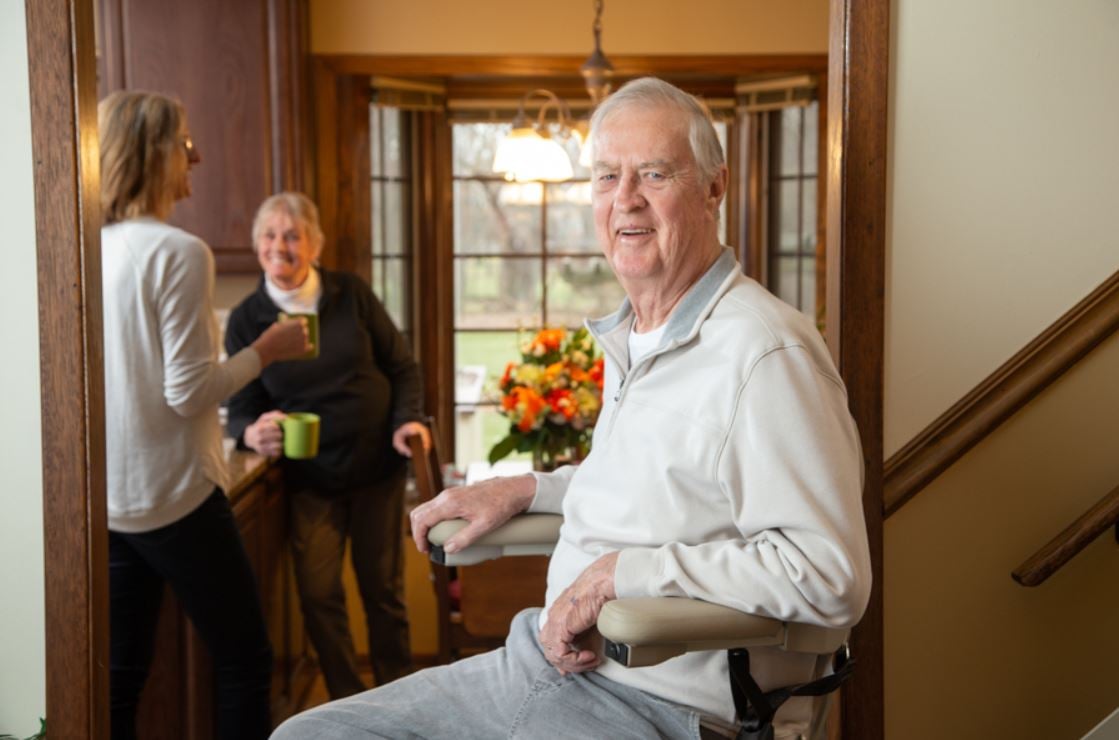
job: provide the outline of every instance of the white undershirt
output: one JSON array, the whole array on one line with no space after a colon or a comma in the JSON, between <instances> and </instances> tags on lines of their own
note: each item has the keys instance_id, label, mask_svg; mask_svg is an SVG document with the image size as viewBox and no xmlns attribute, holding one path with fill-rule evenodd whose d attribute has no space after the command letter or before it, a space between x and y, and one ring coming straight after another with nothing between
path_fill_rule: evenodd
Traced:
<instances>
[{"instance_id":1,"label":"white undershirt","mask_svg":"<svg viewBox=\"0 0 1119 740\"><path fill-rule=\"evenodd\" d=\"M632 329L629 334L628 341L630 364L631 368L635 365L645 356L656 349L660 344L667 326L667 322L657 328L645 333L638 333Z\"/></svg>"},{"instance_id":2,"label":"white undershirt","mask_svg":"<svg viewBox=\"0 0 1119 740\"><path fill-rule=\"evenodd\" d=\"M267 293L274 303L284 312L290 314L317 314L319 301L322 294L322 284L318 271L312 267L302 285L290 290L286 290L278 286L265 275L265 286Z\"/></svg>"}]
</instances>

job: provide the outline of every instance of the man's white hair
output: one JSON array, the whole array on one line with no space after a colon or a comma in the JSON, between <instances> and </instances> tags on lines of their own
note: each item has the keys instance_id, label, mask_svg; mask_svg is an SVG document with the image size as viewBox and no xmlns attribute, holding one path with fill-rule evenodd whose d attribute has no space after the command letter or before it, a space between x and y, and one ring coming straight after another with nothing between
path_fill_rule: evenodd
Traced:
<instances>
[{"instance_id":1,"label":"man's white hair","mask_svg":"<svg viewBox=\"0 0 1119 740\"><path fill-rule=\"evenodd\" d=\"M680 111L687 118L689 143L704 183L709 183L724 164L725 158L708 109L697 98L662 80L654 77L643 77L628 82L599 105L591 118L591 141L595 140L598 129L606 119L624 109L633 107L648 108L668 107Z\"/></svg>"}]
</instances>

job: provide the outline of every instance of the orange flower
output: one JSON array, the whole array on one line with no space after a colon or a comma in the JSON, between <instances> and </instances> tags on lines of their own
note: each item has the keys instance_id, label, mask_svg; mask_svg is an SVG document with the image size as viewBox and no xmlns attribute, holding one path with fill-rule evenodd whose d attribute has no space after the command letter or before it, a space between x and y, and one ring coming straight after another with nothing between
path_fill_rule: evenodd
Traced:
<instances>
[{"instance_id":1,"label":"orange flower","mask_svg":"<svg viewBox=\"0 0 1119 740\"><path fill-rule=\"evenodd\" d=\"M578 411L577 406L570 390L564 389L557 389L549 392L546 396L548 403L555 412L561 415L567 420L572 419Z\"/></svg>"},{"instance_id":2,"label":"orange flower","mask_svg":"<svg viewBox=\"0 0 1119 740\"><path fill-rule=\"evenodd\" d=\"M510 392L513 399L513 404L520 413L522 418L517 422L518 429L522 432L527 432L532 430L541 411L545 406L545 400L531 388L525 387L516 387Z\"/></svg>"},{"instance_id":3,"label":"orange flower","mask_svg":"<svg viewBox=\"0 0 1119 740\"><path fill-rule=\"evenodd\" d=\"M512 362L508 362L505 369L500 381L500 387L505 388L510 381L512 371L515 365L516 364Z\"/></svg>"},{"instance_id":4,"label":"orange flower","mask_svg":"<svg viewBox=\"0 0 1119 740\"><path fill-rule=\"evenodd\" d=\"M556 329L542 329L537 335L535 341L542 345L548 351L558 351L567 332L562 328Z\"/></svg>"}]
</instances>

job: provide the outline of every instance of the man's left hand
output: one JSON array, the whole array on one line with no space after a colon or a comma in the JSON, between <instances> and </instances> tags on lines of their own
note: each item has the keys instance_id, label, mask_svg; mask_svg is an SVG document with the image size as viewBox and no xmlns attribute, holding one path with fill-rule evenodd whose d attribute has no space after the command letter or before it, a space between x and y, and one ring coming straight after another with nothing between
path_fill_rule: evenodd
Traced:
<instances>
[{"instance_id":1,"label":"man's left hand","mask_svg":"<svg viewBox=\"0 0 1119 740\"><path fill-rule=\"evenodd\" d=\"M402 455L410 458L412 453L407 441L408 437L414 434L418 435L422 438L424 452L430 450L431 444L430 432L424 424L414 421L410 421L403 424L395 430L392 439L393 447Z\"/></svg>"},{"instance_id":2,"label":"man's left hand","mask_svg":"<svg viewBox=\"0 0 1119 740\"><path fill-rule=\"evenodd\" d=\"M616 598L614 576L618 554L614 552L598 558L556 599L549 611L547 620L540 634L540 642L546 658L562 675L587 671L599 665L601 657L588 638L593 634L599 613L606 602Z\"/></svg>"}]
</instances>

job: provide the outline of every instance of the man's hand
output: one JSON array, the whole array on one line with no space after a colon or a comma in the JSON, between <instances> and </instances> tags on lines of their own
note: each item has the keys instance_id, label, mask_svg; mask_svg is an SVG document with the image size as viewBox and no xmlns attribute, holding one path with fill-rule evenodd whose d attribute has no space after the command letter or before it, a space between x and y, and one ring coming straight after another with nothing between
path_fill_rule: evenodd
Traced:
<instances>
[{"instance_id":1,"label":"man's hand","mask_svg":"<svg viewBox=\"0 0 1119 740\"><path fill-rule=\"evenodd\" d=\"M402 455L410 458L412 453L407 441L409 436L416 434L420 436L423 444L423 448L425 452L431 449L431 439L430 432L424 424L414 421L410 421L403 424L395 430L392 439L393 447Z\"/></svg>"},{"instance_id":2,"label":"man's hand","mask_svg":"<svg viewBox=\"0 0 1119 740\"><path fill-rule=\"evenodd\" d=\"M581 573L555 601L548 613L546 622L539 637L546 658L562 675L587 671L600 664L600 655L591 641L599 634L594 628L601 610L605 603L616 598L614 579L618 552L612 552L597 559Z\"/></svg>"},{"instance_id":3,"label":"man's hand","mask_svg":"<svg viewBox=\"0 0 1119 740\"><path fill-rule=\"evenodd\" d=\"M444 551L454 553L467 546L482 535L507 521L511 517L527 509L535 495L536 483L532 475L517 476L493 478L470 486L447 489L431 500L416 507L410 514L413 539L419 551L426 553L430 550L427 534L431 527L444 520L460 518L467 520L469 524L444 543Z\"/></svg>"},{"instance_id":4,"label":"man's hand","mask_svg":"<svg viewBox=\"0 0 1119 740\"><path fill-rule=\"evenodd\" d=\"M264 413L252 424L245 429L243 435L245 445L256 452L270 458L275 458L281 455L283 447L283 434L279 424L286 416L282 411L274 410Z\"/></svg>"}]
</instances>

